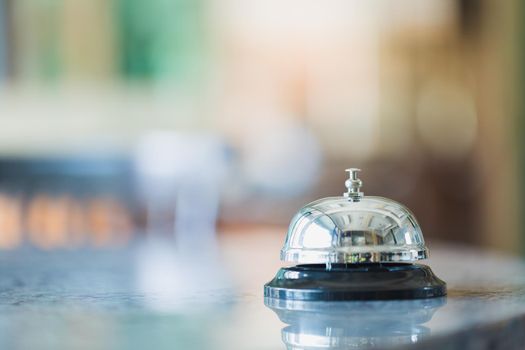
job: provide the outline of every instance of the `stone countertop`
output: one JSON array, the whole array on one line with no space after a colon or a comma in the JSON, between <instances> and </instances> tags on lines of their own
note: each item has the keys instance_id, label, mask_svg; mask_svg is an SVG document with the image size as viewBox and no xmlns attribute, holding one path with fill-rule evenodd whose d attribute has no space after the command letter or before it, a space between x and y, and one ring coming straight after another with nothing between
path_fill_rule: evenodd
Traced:
<instances>
[{"instance_id":1,"label":"stone countertop","mask_svg":"<svg viewBox=\"0 0 525 350\"><path fill-rule=\"evenodd\" d=\"M427 262L438 276L448 283L449 297L423 300L360 302L285 302L267 301L268 306L264 305L263 284L272 278L280 265L278 253L284 235L262 229L257 231L220 235L218 244L180 253L167 241L145 241L117 249L80 249L45 252L30 247L0 252L0 348L11 349L255 349L315 348L448 349L521 349L525 343L525 264L519 259L470 248L447 245L430 245L432 258Z\"/></svg>"}]
</instances>

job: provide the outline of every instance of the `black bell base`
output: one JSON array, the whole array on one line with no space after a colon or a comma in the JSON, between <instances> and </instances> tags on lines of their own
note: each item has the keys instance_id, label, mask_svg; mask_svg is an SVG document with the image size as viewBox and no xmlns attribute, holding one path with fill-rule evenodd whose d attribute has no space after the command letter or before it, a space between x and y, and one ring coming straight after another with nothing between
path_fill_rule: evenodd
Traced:
<instances>
[{"instance_id":1,"label":"black bell base","mask_svg":"<svg viewBox=\"0 0 525 350\"><path fill-rule=\"evenodd\" d=\"M326 269L326 264L312 264L281 268L274 279L264 286L264 297L292 300L316 301L386 300L420 299L446 296L446 283L438 278L428 266L419 264L397 263L389 263L387 264L333 264L330 270Z\"/></svg>"}]
</instances>

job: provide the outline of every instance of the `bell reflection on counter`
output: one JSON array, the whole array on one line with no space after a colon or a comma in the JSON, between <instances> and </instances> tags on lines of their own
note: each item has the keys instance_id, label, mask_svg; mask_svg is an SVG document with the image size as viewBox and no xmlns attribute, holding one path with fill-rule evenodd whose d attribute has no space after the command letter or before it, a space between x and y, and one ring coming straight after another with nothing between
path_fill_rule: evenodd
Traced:
<instances>
[{"instance_id":1,"label":"bell reflection on counter","mask_svg":"<svg viewBox=\"0 0 525 350\"><path fill-rule=\"evenodd\" d=\"M430 321L436 311L446 304L446 297L427 299L390 301L368 301L334 302L304 301L265 298L265 305L274 311L282 322L289 325L282 329L282 339L288 349L337 349L376 347L408 344L420 341L430 334L430 330L422 324Z\"/></svg>"},{"instance_id":2,"label":"bell reflection on counter","mask_svg":"<svg viewBox=\"0 0 525 350\"><path fill-rule=\"evenodd\" d=\"M414 299L446 296L446 284L434 275L429 266L413 263L419 260L427 258L428 254L420 227L412 213L403 205L387 198L366 196L361 191L362 182L357 176L358 168L347 169L350 178L344 183L348 190L343 196L320 199L307 205L300 210L291 221L284 246L281 251L281 261L300 263L296 266L281 268L274 279L264 286L265 297L295 300L371 300Z\"/></svg>"}]
</instances>

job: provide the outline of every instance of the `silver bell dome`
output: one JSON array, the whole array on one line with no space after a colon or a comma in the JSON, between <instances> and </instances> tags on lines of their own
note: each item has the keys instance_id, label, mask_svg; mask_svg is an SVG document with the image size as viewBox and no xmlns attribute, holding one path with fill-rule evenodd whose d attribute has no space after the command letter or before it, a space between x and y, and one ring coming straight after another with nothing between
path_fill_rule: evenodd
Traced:
<instances>
[{"instance_id":1,"label":"silver bell dome","mask_svg":"<svg viewBox=\"0 0 525 350\"><path fill-rule=\"evenodd\" d=\"M360 263L410 262L427 258L428 254L420 227L412 213L403 205L387 198L366 196L360 191L363 182L356 176L360 169L346 169L349 173L349 178L345 183L348 190L343 196L325 198L309 203L298 212L291 221L284 246L281 251L281 260L285 261L305 264Z\"/></svg>"}]
</instances>

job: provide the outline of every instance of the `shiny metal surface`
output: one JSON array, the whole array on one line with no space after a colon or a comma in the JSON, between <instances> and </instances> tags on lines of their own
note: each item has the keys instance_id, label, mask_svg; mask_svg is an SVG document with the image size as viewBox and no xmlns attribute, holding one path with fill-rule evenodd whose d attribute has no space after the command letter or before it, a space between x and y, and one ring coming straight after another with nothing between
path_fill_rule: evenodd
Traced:
<instances>
[{"instance_id":1,"label":"shiny metal surface","mask_svg":"<svg viewBox=\"0 0 525 350\"><path fill-rule=\"evenodd\" d=\"M349 173L349 178L345 182L345 186L347 187L347 191L343 195L353 201L358 201L363 197L364 193L359 191L362 186L362 181L357 177L357 173L361 171L361 169L355 168L350 168L345 170Z\"/></svg>"},{"instance_id":2,"label":"shiny metal surface","mask_svg":"<svg viewBox=\"0 0 525 350\"><path fill-rule=\"evenodd\" d=\"M313 202L300 209L291 221L284 246L281 251L281 260L290 262L305 263L353 263L382 262L411 262L427 258L428 254L421 229L414 216L405 206L387 198L367 196L363 196L358 201L350 200L345 197L333 197L321 199Z\"/></svg>"},{"instance_id":3,"label":"shiny metal surface","mask_svg":"<svg viewBox=\"0 0 525 350\"><path fill-rule=\"evenodd\" d=\"M411 211L401 204L389 199L380 197L365 196L360 190L363 182L356 176L360 169L351 168L346 170L349 174L349 178L345 183L348 190L343 197L331 197L318 200L306 205L295 215L290 224L284 246L281 251L281 260L289 262L306 263L370 263L393 262L412 262L429 257L420 227Z\"/></svg>"}]
</instances>

